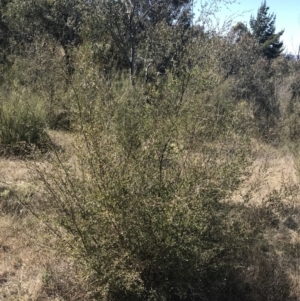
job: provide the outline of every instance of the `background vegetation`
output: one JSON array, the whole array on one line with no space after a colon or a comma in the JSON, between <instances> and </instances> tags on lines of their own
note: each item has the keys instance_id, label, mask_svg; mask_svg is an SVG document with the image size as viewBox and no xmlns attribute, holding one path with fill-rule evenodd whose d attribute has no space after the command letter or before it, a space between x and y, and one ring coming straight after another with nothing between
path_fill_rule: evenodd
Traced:
<instances>
[{"instance_id":1,"label":"background vegetation","mask_svg":"<svg viewBox=\"0 0 300 301\"><path fill-rule=\"evenodd\" d=\"M0 149L3 160L19 159L27 162L26 171L30 176L19 185L11 185L12 181L0 182L0 202L1 218L16 221L35 239L31 241L33 246L66 262L71 274L68 278L59 268L63 264L47 265L42 275L39 293L27 295L20 289L20 300L103 300L107 301L152 300L162 301L187 300L300 300L298 261L299 256L298 201L299 141L300 125L299 120L300 108L299 59L283 55L282 32L276 33L274 15L269 15L267 3L263 2L256 15L250 19L250 29L243 23L234 24L220 32L208 24L215 11L217 1L211 1L202 6L199 23L193 24L193 1L140 1L27 0L21 1L7 0L0 2L0 65L1 70L0 125ZM263 195L258 194L268 176L269 166L262 153L271 154L271 148L293 160L294 182L282 177L279 186ZM0 271L0 287L13 275ZM16 294L2 291L0 297L14 299ZM0 242L4 254L10 249Z\"/></svg>"}]
</instances>

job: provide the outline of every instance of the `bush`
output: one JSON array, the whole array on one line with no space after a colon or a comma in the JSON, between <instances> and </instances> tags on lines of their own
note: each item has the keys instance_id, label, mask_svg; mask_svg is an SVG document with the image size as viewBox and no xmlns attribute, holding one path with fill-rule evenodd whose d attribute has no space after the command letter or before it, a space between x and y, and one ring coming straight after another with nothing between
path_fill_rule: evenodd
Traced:
<instances>
[{"instance_id":1,"label":"bush","mask_svg":"<svg viewBox=\"0 0 300 301\"><path fill-rule=\"evenodd\" d=\"M30 150L30 146L34 145L40 148L44 147L46 122L46 114L43 103L39 98L29 94L29 96L22 94L13 93L5 99L1 99L0 106L0 142L3 153L11 152L17 154Z\"/></svg>"},{"instance_id":2,"label":"bush","mask_svg":"<svg viewBox=\"0 0 300 301\"><path fill-rule=\"evenodd\" d=\"M237 266L243 264L241 257L253 232L241 218L238 210L228 202L244 176L249 165L249 145L245 139L234 132L234 121L228 124L218 123L224 129L214 131L220 138L212 141L210 135L197 128L205 125L206 121L201 115L201 101L193 96L188 89L183 90L179 80L169 75L159 93L152 93L150 104L146 102L143 87L129 87L120 94L116 92L109 102L100 96L97 108L92 112L88 124L83 120L80 134L77 140L77 164L72 166L63 162L59 154L52 171L38 170L50 194L53 212L45 217L62 239L64 249L86 266L98 290L98 299L103 300L202 300L206 298L215 299L228 283L228 277L238 271Z\"/></svg>"}]
</instances>

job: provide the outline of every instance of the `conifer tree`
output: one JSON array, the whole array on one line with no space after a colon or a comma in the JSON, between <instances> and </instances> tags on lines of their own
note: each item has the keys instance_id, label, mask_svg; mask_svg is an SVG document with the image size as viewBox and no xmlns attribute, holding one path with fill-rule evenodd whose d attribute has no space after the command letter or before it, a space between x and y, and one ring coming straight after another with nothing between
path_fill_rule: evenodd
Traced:
<instances>
[{"instance_id":1,"label":"conifer tree","mask_svg":"<svg viewBox=\"0 0 300 301\"><path fill-rule=\"evenodd\" d=\"M250 21L250 26L252 31L252 35L260 46L264 56L269 59L273 59L277 57L282 53L283 49L283 43L279 41L281 36L284 32L284 30L277 33L275 33L276 28L275 27L276 17L274 13L268 15L269 8L264 0L258 10L256 18L255 19L252 15Z\"/></svg>"}]
</instances>

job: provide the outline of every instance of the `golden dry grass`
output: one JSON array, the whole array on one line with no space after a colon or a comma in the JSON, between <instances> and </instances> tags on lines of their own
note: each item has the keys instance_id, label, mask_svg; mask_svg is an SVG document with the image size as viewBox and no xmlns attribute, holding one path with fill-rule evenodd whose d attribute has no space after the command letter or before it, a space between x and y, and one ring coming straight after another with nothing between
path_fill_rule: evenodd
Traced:
<instances>
[{"instance_id":1,"label":"golden dry grass","mask_svg":"<svg viewBox=\"0 0 300 301\"><path fill-rule=\"evenodd\" d=\"M273 191L281 191L285 186L296 187L299 183L298 173L293 154L287 149L277 149L269 145L260 143L253 142L253 154L254 162L250 168L249 167L250 176L241 186L239 190L234 196L234 201L242 202L244 200L243 196L250 193L250 204L259 206Z\"/></svg>"}]
</instances>

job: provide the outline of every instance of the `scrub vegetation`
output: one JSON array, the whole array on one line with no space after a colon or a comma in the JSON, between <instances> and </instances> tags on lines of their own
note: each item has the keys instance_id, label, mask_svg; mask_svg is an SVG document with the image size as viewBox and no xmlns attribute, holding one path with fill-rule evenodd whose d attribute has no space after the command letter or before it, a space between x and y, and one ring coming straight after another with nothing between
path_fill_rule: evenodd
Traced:
<instances>
[{"instance_id":1,"label":"scrub vegetation","mask_svg":"<svg viewBox=\"0 0 300 301\"><path fill-rule=\"evenodd\" d=\"M251 17L250 26L238 23L217 30L211 21L218 8L218 1L209 1L202 5L198 23L193 19L193 1L155 0L110 1L56 0L25 1L7 0L0 2L0 283L0 300L38 301L43 300L164 301L231 301L300 300L299 249L300 245L299 218L300 207L299 194L300 153L298 149L300 129L300 98L299 59L283 54L282 32L276 33L274 14L269 15L267 3L263 2L256 16Z\"/></svg>"}]
</instances>

